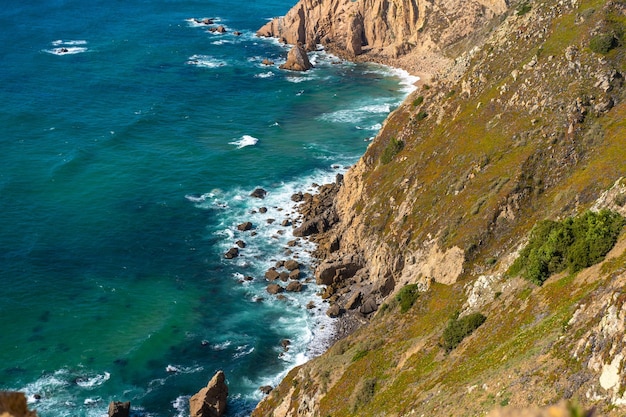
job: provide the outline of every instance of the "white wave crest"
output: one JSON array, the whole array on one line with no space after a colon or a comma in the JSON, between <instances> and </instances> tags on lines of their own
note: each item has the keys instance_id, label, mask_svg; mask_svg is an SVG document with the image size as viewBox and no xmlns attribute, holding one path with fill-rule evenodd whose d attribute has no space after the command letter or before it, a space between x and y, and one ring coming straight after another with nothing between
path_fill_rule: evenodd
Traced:
<instances>
[{"instance_id":1,"label":"white wave crest","mask_svg":"<svg viewBox=\"0 0 626 417\"><path fill-rule=\"evenodd\" d=\"M226 61L214 58L214 57L206 55L193 55L188 58L187 65L193 65L204 68L216 68L228 65L227 64Z\"/></svg>"},{"instance_id":2,"label":"white wave crest","mask_svg":"<svg viewBox=\"0 0 626 417\"><path fill-rule=\"evenodd\" d=\"M275 75L273 72L269 71L268 72L256 74L254 77L257 78L269 78L274 76Z\"/></svg>"},{"instance_id":3,"label":"white wave crest","mask_svg":"<svg viewBox=\"0 0 626 417\"><path fill-rule=\"evenodd\" d=\"M104 374L91 377L80 377L76 379L76 383L79 387L90 389L101 385L110 379L110 373L104 371Z\"/></svg>"},{"instance_id":4,"label":"white wave crest","mask_svg":"<svg viewBox=\"0 0 626 417\"><path fill-rule=\"evenodd\" d=\"M356 108L340 110L330 113L325 113L318 117L319 120L335 123L357 123L363 121L369 116L377 114L386 114L390 112L392 108L392 104L386 103L381 103L377 104L368 104Z\"/></svg>"},{"instance_id":5,"label":"white wave crest","mask_svg":"<svg viewBox=\"0 0 626 417\"><path fill-rule=\"evenodd\" d=\"M253 146L257 144L258 142L258 138L253 137L249 135L243 135L240 139L232 142L229 142L229 144L237 146L238 149L249 146Z\"/></svg>"}]
</instances>

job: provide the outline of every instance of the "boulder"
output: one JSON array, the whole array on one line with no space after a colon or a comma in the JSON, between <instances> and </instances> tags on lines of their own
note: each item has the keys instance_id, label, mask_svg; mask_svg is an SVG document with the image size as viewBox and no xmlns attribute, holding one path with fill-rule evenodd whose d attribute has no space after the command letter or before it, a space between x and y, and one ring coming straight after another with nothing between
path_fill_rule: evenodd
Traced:
<instances>
[{"instance_id":1,"label":"boulder","mask_svg":"<svg viewBox=\"0 0 626 417\"><path fill-rule=\"evenodd\" d=\"M266 196L267 192L267 191L262 188L256 188L250 195L251 197L263 199Z\"/></svg>"},{"instance_id":2,"label":"boulder","mask_svg":"<svg viewBox=\"0 0 626 417\"><path fill-rule=\"evenodd\" d=\"M242 32L238 31L236 31L232 33L236 36L241 36L242 34Z\"/></svg>"},{"instance_id":3,"label":"boulder","mask_svg":"<svg viewBox=\"0 0 626 417\"><path fill-rule=\"evenodd\" d=\"M247 221L238 225L237 228L240 231L246 231L251 230L253 226L251 222Z\"/></svg>"},{"instance_id":4,"label":"boulder","mask_svg":"<svg viewBox=\"0 0 626 417\"><path fill-rule=\"evenodd\" d=\"M287 282L289 279L289 273L288 273L285 271L281 271L279 274L279 279L283 281L283 282Z\"/></svg>"},{"instance_id":5,"label":"boulder","mask_svg":"<svg viewBox=\"0 0 626 417\"><path fill-rule=\"evenodd\" d=\"M235 242L238 247L240 248L244 248L246 247L246 243L244 241L240 240L239 240Z\"/></svg>"},{"instance_id":6,"label":"boulder","mask_svg":"<svg viewBox=\"0 0 626 417\"><path fill-rule=\"evenodd\" d=\"M297 44L289 52L285 64L281 65L279 68L294 71L306 71L314 67L310 62L307 54L305 50L301 44Z\"/></svg>"},{"instance_id":7,"label":"boulder","mask_svg":"<svg viewBox=\"0 0 626 417\"><path fill-rule=\"evenodd\" d=\"M378 305L376 301L373 297L369 297L371 298L366 299L363 303L359 310L359 312L365 315L366 315L370 314L374 312L378 309Z\"/></svg>"},{"instance_id":8,"label":"boulder","mask_svg":"<svg viewBox=\"0 0 626 417\"><path fill-rule=\"evenodd\" d=\"M303 201L303 193L301 192L297 192L299 193L295 193L291 196L291 200L294 202L299 202Z\"/></svg>"},{"instance_id":9,"label":"boulder","mask_svg":"<svg viewBox=\"0 0 626 417\"><path fill-rule=\"evenodd\" d=\"M189 402L190 408L190 417L221 417L225 413L227 404L228 388L225 382L225 376L223 371L218 371L209 382L205 388L201 389L198 393L191 397Z\"/></svg>"},{"instance_id":10,"label":"boulder","mask_svg":"<svg viewBox=\"0 0 626 417\"><path fill-rule=\"evenodd\" d=\"M352 310L359 306L361 302L362 296L362 292L358 291L352 295L348 300L346 303L345 308L348 310Z\"/></svg>"},{"instance_id":11,"label":"boulder","mask_svg":"<svg viewBox=\"0 0 626 417\"><path fill-rule=\"evenodd\" d=\"M259 212L263 214L267 213L268 210L267 207L260 207L259 210Z\"/></svg>"},{"instance_id":12,"label":"boulder","mask_svg":"<svg viewBox=\"0 0 626 417\"><path fill-rule=\"evenodd\" d=\"M300 273L301 275L300 269L295 269L292 271L290 271L289 275L289 279L296 280L298 280L300 277Z\"/></svg>"},{"instance_id":13,"label":"boulder","mask_svg":"<svg viewBox=\"0 0 626 417\"><path fill-rule=\"evenodd\" d=\"M7 391L0 391L0 416L17 417L37 417L36 411L28 411L27 402L25 394L21 392Z\"/></svg>"},{"instance_id":14,"label":"boulder","mask_svg":"<svg viewBox=\"0 0 626 417\"><path fill-rule=\"evenodd\" d=\"M287 270L292 271L298 269L300 266L299 262L296 261L292 259L291 260L287 260L284 264L284 266Z\"/></svg>"},{"instance_id":15,"label":"boulder","mask_svg":"<svg viewBox=\"0 0 626 417\"><path fill-rule=\"evenodd\" d=\"M328 316L332 318L336 318L340 316L342 312L342 311L338 304L334 304L330 306L326 313L327 315Z\"/></svg>"},{"instance_id":16,"label":"boulder","mask_svg":"<svg viewBox=\"0 0 626 417\"><path fill-rule=\"evenodd\" d=\"M352 277L364 266L362 260L355 256L347 255L346 256L336 259L327 260L321 263L317 268L315 274L317 283L321 285L330 285L335 282L339 282Z\"/></svg>"},{"instance_id":17,"label":"boulder","mask_svg":"<svg viewBox=\"0 0 626 417\"><path fill-rule=\"evenodd\" d=\"M291 292L301 292L303 288L303 284L301 282L297 281L292 281L287 285L286 290L286 291Z\"/></svg>"},{"instance_id":18,"label":"boulder","mask_svg":"<svg viewBox=\"0 0 626 417\"><path fill-rule=\"evenodd\" d=\"M121 402L113 401L109 403L108 412L108 417L130 417L130 402Z\"/></svg>"},{"instance_id":19,"label":"boulder","mask_svg":"<svg viewBox=\"0 0 626 417\"><path fill-rule=\"evenodd\" d=\"M286 227L291 226L292 224L291 220L287 219L285 219L281 222L281 226Z\"/></svg>"},{"instance_id":20,"label":"boulder","mask_svg":"<svg viewBox=\"0 0 626 417\"><path fill-rule=\"evenodd\" d=\"M281 293L284 291L284 288L281 286L277 284L271 284L267 286L266 290L268 293L273 295Z\"/></svg>"},{"instance_id":21,"label":"boulder","mask_svg":"<svg viewBox=\"0 0 626 417\"><path fill-rule=\"evenodd\" d=\"M262 64L267 66L271 66L274 65L274 61L272 61L269 59L265 58L264 60L263 58Z\"/></svg>"},{"instance_id":22,"label":"boulder","mask_svg":"<svg viewBox=\"0 0 626 417\"><path fill-rule=\"evenodd\" d=\"M239 256L239 249L236 247L234 247L230 249L224 254L224 257L227 259L232 259L238 256Z\"/></svg>"},{"instance_id":23,"label":"boulder","mask_svg":"<svg viewBox=\"0 0 626 417\"><path fill-rule=\"evenodd\" d=\"M261 391L264 395L268 395L273 389L273 387L268 385L263 386L259 387L259 391Z\"/></svg>"},{"instance_id":24,"label":"boulder","mask_svg":"<svg viewBox=\"0 0 626 417\"><path fill-rule=\"evenodd\" d=\"M281 341L281 345L285 351L288 351L290 344L291 346L291 341L288 339L284 339L282 340Z\"/></svg>"},{"instance_id":25,"label":"boulder","mask_svg":"<svg viewBox=\"0 0 626 417\"><path fill-rule=\"evenodd\" d=\"M267 270L265 274L265 278L269 281L273 281L279 278L280 275L279 274L274 268L271 268Z\"/></svg>"}]
</instances>

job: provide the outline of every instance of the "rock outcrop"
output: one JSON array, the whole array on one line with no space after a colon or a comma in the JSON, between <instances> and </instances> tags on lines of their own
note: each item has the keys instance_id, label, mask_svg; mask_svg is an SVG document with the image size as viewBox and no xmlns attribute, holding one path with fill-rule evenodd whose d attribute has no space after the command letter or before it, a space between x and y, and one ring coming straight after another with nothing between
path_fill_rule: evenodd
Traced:
<instances>
[{"instance_id":1,"label":"rock outcrop","mask_svg":"<svg viewBox=\"0 0 626 417\"><path fill-rule=\"evenodd\" d=\"M287 56L287 61L278 68L288 70L295 71L306 71L314 67L313 66L308 57L307 53L301 44L296 44L289 52Z\"/></svg>"},{"instance_id":2,"label":"rock outcrop","mask_svg":"<svg viewBox=\"0 0 626 417\"><path fill-rule=\"evenodd\" d=\"M448 62L441 51L488 25L491 19L507 11L507 2L503 0L365 0L361 1L345 0L300 0L285 16L274 19L258 30L258 36L274 37L293 45L302 44L309 50L315 50L317 44L322 44L334 53L350 58L365 54L368 60L388 62L409 54L413 57L397 65L417 71L424 57L429 56L428 69L441 62Z\"/></svg>"},{"instance_id":3,"label":"rock outcrop","mask_svg":"<svg viewBox=\"0 0 626 417\"><path fill-rule=\"evenodd\" d=\"M130 417L130 402L123 402L113 401L109 403L108 412L108 417Z\"/></svg>"},{"instance_id":4,"label":"rock outcrop","mask_svg":"<svg viewBox=\"0 0 626 417\"><path fill-rule=\"evenodd\" d=\"M190 417L221 417L225 413L227 404L228 388L225 381L225 375L223 371L218 371L209 382L206 387L202 389L196 394L190 398Z\"/></svg>"},{"instance_id":5,"label":"rock outcrop","mask_svg":"<svg viewBox=\"0 0 626 417\"><path fill-rule=\"evenodd\" d=\"M28 410L27 402L24 393L8 391L0 391L0 417L37 417L37 412Z\"/></svg>"}]
</instances>

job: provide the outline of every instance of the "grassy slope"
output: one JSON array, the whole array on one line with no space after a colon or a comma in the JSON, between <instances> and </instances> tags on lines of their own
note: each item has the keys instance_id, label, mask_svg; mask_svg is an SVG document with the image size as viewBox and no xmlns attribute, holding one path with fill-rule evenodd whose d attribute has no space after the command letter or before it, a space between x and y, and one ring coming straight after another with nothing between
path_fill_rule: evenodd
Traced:
<instances>
[{"instance_id":1,"label":"grassy slope","mask_svg":"<svg viewBox=\"0 0 626 417\"><path fill-rule=\"evenodd\" d=\"M603 56L590 52L589 40L609 23L626 26L623 0L608 5L602 0L580 0L574 7L560 7L555 1L531 2L531 11L522 16L510 16L471 57L467 56L468 70L459 82L441 81L419 91L392 115L364 157L370 161L363 198L353 206L373 232L400 251L419 245L430 232L445 246L458 245L466 251L465 272L457 284L450 286L435 284L403 315L393 301L365 327L334 345L326 354L293 371L259 408L254 415L267 415L291 391L293 410L302 405L301 398L322 393L315 415L326 416L481 415L497 406L553 403L562 398L575 398L586 405L594 402L586 396L595 381L583 359L571 355L579 340L602 316L573 325L567 325L577 308L614 290L614 286L626 280L626 241L623 237L605 265L590 268L574 276L558 275L539 288L518 278L496 280L497 297L481 308L488 321L448 356L440 346L440 338L450 316L466 302L465 286L472 283L479 274L496 274L505 270L507 256L517 247L537 220L574 214L587 207L618 178L626 175L626 94L618 78L608 92L597 86L598 76L614 69L626 74L626 47L620 46ZM405 141L404 149L387 164L377 162L392 137ZM624 415L624 411L601 399L595 404L602 415ZM611 97L616 104L608 111L594 112L594 105ZM429 114L422 121L419 112ZM536 59L536 65L523 67Z\"/></svg>"}]
</instances>

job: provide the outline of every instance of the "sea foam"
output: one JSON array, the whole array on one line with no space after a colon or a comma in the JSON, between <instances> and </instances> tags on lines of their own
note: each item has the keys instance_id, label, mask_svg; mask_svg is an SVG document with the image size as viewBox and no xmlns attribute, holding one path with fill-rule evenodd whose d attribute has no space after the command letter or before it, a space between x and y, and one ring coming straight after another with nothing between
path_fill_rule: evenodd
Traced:
<instances>
[{"instance_id":1,"label":"sea foam","mask_svg":"<svg viewBox=\"0 0 626 417\"><path fill-rule=\"evenodd\" d=\"M249 135L243 135L242 137L237 140L230 142L229 143L229 144L234 145L239 149L249 146L253 146L257 144L259 140L259 139Z\"/></svg>"}]
</instances>

